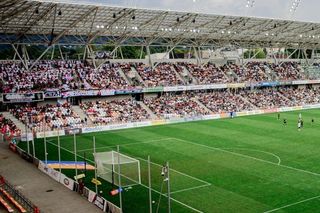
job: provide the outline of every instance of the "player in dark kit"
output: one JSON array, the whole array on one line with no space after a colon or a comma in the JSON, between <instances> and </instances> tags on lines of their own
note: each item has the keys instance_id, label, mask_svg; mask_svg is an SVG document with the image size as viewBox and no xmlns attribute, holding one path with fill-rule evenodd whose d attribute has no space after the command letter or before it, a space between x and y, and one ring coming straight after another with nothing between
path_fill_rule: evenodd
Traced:
<instances>
[{"instance_id":1,"label":"player in dark kit","mask_svg":"<svg viewBox=\"0 0 320 213\"><path fill-rule=\"evenodd\" d=\"M280 119L280 113L278 113L277 118L279 121Z\"/></svg>"},{"instance_id":2,"label":"player in dark kit","mask_svg":"<svg viewBox=\"0 0 320 213\"><path fill-rule=\"evenodd\" d=\"M287 119L285 117L283 120L283 125L286 126L287 124Z\"/></svg>"}]
</instances>

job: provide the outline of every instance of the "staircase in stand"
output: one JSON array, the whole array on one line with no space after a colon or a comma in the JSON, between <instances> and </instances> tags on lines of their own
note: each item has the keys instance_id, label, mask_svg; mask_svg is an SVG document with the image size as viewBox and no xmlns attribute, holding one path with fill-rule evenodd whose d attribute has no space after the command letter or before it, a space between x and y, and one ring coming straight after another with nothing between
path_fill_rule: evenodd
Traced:
<instances>
[{"instance_id":1,"label":"staircase in stand","mask_svg":"<svg viewBox=\"0 0 320 213\"><path fill-rule=\"evenodd\" d=\"M232 82L237 81L238 81L239 77L228 65L228 70L226 72L226 76L227 74L228 78L232 80Z\"/></svg>"},{"instance_id":2,"label":"staircase in stand","mask_svg":"<svg viewBox=\"0 0 320 213\"><path fill-rule=\"evenodd\" d=\"M196 98L192 98L192 100L196 102L199 106L206 110L208 113L213 114L213 112L209 109L201 102L197 99Z\"/></svg>"},{"instance_id":3,"label":"staircase in stand","mask_svg":"<svg viewBox=\"0 0 320 213\"><path fill-rule=\"evenodd\" d=\"M132 85L132 83L127 77L121 68L118 68L117 71L122 78L125 79L125 80L128 85Z\"/></svg>"},{"instance_id":4,"label":"staircase in stand","mask_svg":"<svg viewBox=\"0 0 320 213\"><path fill-rule=\"evenodd\" d=\"M278 77L277 76L275 72L267 66L264 66L266 72L265 72L269 79L270 80L272 81L277 80Z\"/></svg>"},{"instance_id":5,"label":"staircase in stand","mask_svg":"<svg viewBox=\"0 0 320 213\"><path fill-rule=\"evenodd\" d=\"M292 102L290 99L285 96L279 91L278 92L279 96L286 100L286 101L291 102Z\"/></svg>"},{"instance_id":6,"label":"staircase in stand","mask_svg":"<svg viewBox=\"0 0 320 213\"><path fill-rule=\"evenodd\" d=\"M171 65L170 68L175 74L179 80L183 82L185 84L186 84L186 80L178 73L173 65Z\"/></svg>"},{"instance_id":7,"label":"staircase in stand","mask_svg":"<svg viewBox=\"0 0 320 213\"><path fill-rule=\"evenodd\" d=\"M182 66L183 71L188 77L192 79L192 84L196 84L195 85L199 84L199 81L195 78L194 78L187 68L184 66Z\"/></svg>"},{"instance_id":8,"label":"staircase in stand","mask_svg":"<svg viewBox=\"0 0 320 213\"><path fill-rule=\"evenodd\" d=\"M151 119L158 119L158 118L151 110L147 105L145 105L143 101L137 101L138 104L144 109L148 112L151 117Z\"/></svg>"},{"instance_id":9,"label":"staircase in stand","mask_svg":"<svg viewBox=\"0 0 320 213\"><path fill-rule=\"evenodd\" d=\"M17 128L21 130L21 133L25 133L26 131L26 125L12 115L12 114L8 112L4 112L2 113L3 115L6 119L10 119L17 127ZM27 132L29 132L30 134L31 130L30 128L29 128L27 128Z\"/></svg>"},{"instance_id":10,"label":"staircase in stand","mask_svg":"<svg viewBox=\"0 0 320 213\"><path fill-rule=\"evenodd\" d=\"M133 66L131 66L131 70L134 74L136 79L138 79L138 80L142 85L146 87L147 86L145 82L144 82L142 78L139 74L135 67Z\"/></svg>"},{"instance_id":11,"label":"staircase in stand","mask_svg":"<svg viewBox=\"0 0 320 213\"><path fill-rule=\"evenodd\" d=\"M244 97L240 95L237 95L238 97L246 103L253 107L254 109L258 109L258 107L254 105L254 104L249 101Z\"/></svg>"},{"instance_id":12,"label":"staircase in stand","mask_svg":"<svg viewBox=\"0 0 320 213\"><path fill-rule=\"evenodd\" d=\"M86 116L87 118L87 125L93 125L93 124L92 120L88 117L87 117L85 113L79 106L73 105L72 108L73 111L79 116L81 120L85 120Z\"/></svg>"}]
</instances>

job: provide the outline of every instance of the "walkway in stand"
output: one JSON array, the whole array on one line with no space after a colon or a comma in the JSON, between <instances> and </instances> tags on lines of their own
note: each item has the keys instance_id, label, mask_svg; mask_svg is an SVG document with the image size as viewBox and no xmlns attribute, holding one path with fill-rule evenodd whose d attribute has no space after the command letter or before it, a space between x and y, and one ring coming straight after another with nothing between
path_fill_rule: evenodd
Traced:
<instances>
[{"instance_id":1,"label":"walkway in stand","mask_svg":"<svg viewBox=\"0 0 320 213\"><path fill-rule=\"evenodd\" d=\"M46 213L55 213L59 212L68 213L75 213L73 212L82 213L98 213L103 212L76 193L68 189L59 183L55 181L43 173L30 163L27 162L8 149L8 145L0 141L0 174L12 184L24 195L42 210Z\"/></svg>"}]
</instances>

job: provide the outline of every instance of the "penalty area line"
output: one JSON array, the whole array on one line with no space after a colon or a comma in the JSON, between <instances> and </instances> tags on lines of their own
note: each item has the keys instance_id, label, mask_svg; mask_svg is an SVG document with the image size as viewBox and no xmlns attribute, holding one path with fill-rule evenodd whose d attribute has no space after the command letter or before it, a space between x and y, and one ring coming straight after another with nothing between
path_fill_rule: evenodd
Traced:
<instances>
[{"instance_id":1,"label":"penalty area line","mask_svg":"<svg viewBox=\"0 0 320 213\"><path fill-rule=\"evenodd\" d=\"M172 194L173 194L187 191L197 189L211 186L211 184L204 184L206 185L195 186L197 187L192 187L184 189L178 190L171 192L169 193Z\"/></svg>"},{"instance_id":2,"label":"penalty area line","mask_svg":"<svg viewBox=\"0 0 320 213\"><path fill-rule=\"evenodd\" d=\"M170 170L177 173L187 177L198 181L207 185L211 185L212 184L208 182L195 177L182 172L176 170L172 168L170 168ZM162 168L164 166L159 164L158 163L152 162L151 162L150 162L151 164L156 165ZM147 162L148 161L144 159L139 157L134 157L137 159Z\"/></svg>"},{"instance_id":3,"label":"penalty area line","mask_svg":"<svg viewBox=\"0 0 320 213\"><path fill-rule=\"evenodd\" d=\"M312 200L319 198L320 198L320 195L306 199L293 203L277 208L263 212L265 213L269 213L273 212L289 207L302 203Z\"/></svg>"},{"instance_id":4,"label":"penalty area line","mask_svg":"<svg viewBox=\"0 0 320 213\"><path fill-rule=\"evenodd\" d=\"M175 199L175 198L170 197L171 200L191 210L195 212L201 213L205 213L204 212L188 205L180 201ZM162 193L152 188L151 189L152 191L157 193L157 194L161 195L165 197L167 197L167 194ZM60 149L65 150L65 151L70 153L74 155L75 153L74 152L67 149L63 147L60 147ZM56 144L51 142L47 141L49 145L50 144L54 146L59 147ZM149 187L141 183L140 184L140 185L148 189L149 189ZM94 163L94 162L88 159L86 160L92 163ZM79 154L75 154L78 156L81 157Z\"/></svg>"},{"instance_id":5,"label":"penalty area line","mask_svg":"<svg viewBox=\"0 0 320 213\"><path fill-rule=\"evenodd\" d=\"M280 164L266 160L265 160L247 155L234 152L226 150L226 149L209 146L203 144L199 144L194 142L182 139L176 138L175 138L176 140L181 142L183 143L187 143L198 146L206 148L213 150L215 150L227 153L238 156L254 160L277 166L288 169L293 170L311 175L318 176L319 178L320 174L319 173L313 172L307 170L301 169L294 167L281 164Z\"/></svg>"},{"instance_id":6,"label":"penalty area line","mask_svg":"<svg viewBox=\"0 0 320 213\"><path fill-rule=\"evenodd\" d=\"M116 145L104 146L100 147L96 147L96 150L101 149L116 147L119 145L120 147L123 146L127 146L140 144L144 144L156 142L170 140L172 140L172 138L163 138L161 139L157 139L153 140L145 141L130 143L120 144ZM77 150L77 152L90 151L94 149L92 148L87 148L89 149L85 149Z\"/></svg>"}]
</instances>

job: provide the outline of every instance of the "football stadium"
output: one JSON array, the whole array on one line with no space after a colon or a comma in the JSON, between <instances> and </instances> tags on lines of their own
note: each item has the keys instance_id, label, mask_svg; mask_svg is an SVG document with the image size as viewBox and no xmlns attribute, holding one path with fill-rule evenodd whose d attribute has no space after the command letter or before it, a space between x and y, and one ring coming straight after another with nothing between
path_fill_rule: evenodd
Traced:
<instances>
[{"instance_id":1,"label":"football stadium","mask_svg":"<svg viewBox=\"0 0 320 213\"><path fill-rule=\"evenodd\" d=\"M320 212L320 136L320 17L314 20L299 18L312 16L312 4L302 0L283 1L277 9L278 0L271 0L268 8L264 0L224 1L190 0L182 10L182 2L126 1L115 4L111 1L35 0L2 0L0 4L0 132L0 212L65 213L71 212L146 213L216 213L313 213ZM214 4L233 5L238 12L211 11ZM271 8L287 16L269 16L266 11ZM157 6L168 3L173 9ZM319 3L313 2L315 8Z\"/></svg>"}]
</instances>

